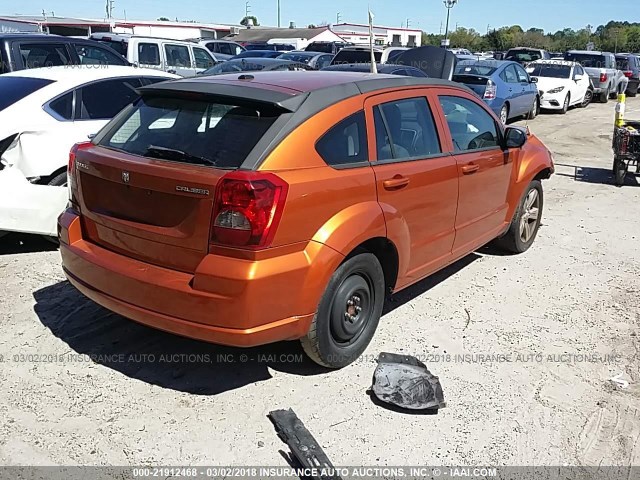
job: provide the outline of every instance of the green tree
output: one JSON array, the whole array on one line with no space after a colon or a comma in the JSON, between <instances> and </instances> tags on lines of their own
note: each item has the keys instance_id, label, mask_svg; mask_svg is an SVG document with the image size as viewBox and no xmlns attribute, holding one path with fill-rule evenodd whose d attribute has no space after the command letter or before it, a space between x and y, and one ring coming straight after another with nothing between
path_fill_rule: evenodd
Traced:
<instances>
[{"instance_id":1,"label":"green tree","mask_svg":"<svg viewBox=\"0 0 640 480\"><path fill-rule=\"evenodd\" d=\"M166 17L161 17L156 20L158 21L170 21L170 19Z\"/></svg>"},{"instance_id":2,"label":"green tree","mask_svg":"<svg viewBox=\"0 0 640 480\"><path fill-rule=\"evenodd\" d=\"M254 26L258 26L260 25L256 16L248 15L250 16L245 16L240 22L240 24L244 26L248 26L249 24L249 20L253 20L253 24Z\"/></svg>"}]
</instances>

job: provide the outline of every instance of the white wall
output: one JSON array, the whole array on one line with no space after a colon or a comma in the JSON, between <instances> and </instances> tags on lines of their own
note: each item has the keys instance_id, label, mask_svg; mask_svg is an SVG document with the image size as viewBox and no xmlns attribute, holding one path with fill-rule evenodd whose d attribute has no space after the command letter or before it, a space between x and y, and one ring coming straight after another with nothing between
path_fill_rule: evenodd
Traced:
<instances>
[{"instance_id":1,"label":"white wall","mask_svg":"<svg viewBox=\"0 0 640 480\"><path fill-rule=\"evenodd\" d=\"M421 46L422 36L420 30L415 30L397 29L385 27L373 27L374 40L385 45L393 43L394 35L399 35L399 42L401 46L407 46L410 36L414 36L415 46ZM332 27L335 32L346 40L356 44L369 45L369 30L367 26L361 25L348 25L335 25Z\"/></svg>"},{"instance_id":2,"label":"white wall","mask_svg":"<svg viewBox=\"0 0 640 480\"><path fill-rule=\"evenodd\" d=\"M144 26L135 25L133 28L116 26L113 32L120 33L126 33L144 36L167 38L178 40L185 40L190 38L207 37L215 38L215 32L207 30L202 30L198 26L190 27Z\"/></svg>"}]
</instances>

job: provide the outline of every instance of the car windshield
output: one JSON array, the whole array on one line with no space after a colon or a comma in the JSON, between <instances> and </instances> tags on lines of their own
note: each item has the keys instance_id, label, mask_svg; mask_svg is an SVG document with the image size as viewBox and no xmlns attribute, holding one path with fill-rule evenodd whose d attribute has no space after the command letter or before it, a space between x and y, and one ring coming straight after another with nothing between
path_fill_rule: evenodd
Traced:
<instances>
[{"instance_id":1,"label":"car windshield","mask_svg":"<svg viewBox=\"0 0 640 480\"><path fill-rule=\"evenodd\" d=\"M602 55L592 54L583 54L567 52L565 55L565 59L571 61L579 63L584 67L589 68L606 68L606 57Z\"/></svg>"},{"instance_id":2,"label":"car windshield","mask_svg":"<svg viewBox=\"0 0 640 480\"><path fill-rule=\"evenodd\" d=\"M0 96L0 111L5 109L24 98L30 95L40 89L52 83L52 80L48 80L36 78L4 76L0 76L0 92L3 92Z\"/></svg>"},{"instance_id":3,"label":"car windshield","mask_svg":"<svg viewBox=\"0 0 640 480\"><path fill-rule=\"evenodd\" d=\"M314 56L315 55L308 55L297 53L287 53L277 57L282 60L287 60L294 61L300 63L308 64Z\"/></svg>"},{"instance_id":4,"label":"car windshield","mask_svg":"<svg viewBox=\"0 0 640 480\"><path fill-rule=\"evenodd\" d=\"M512 50L507 53L505 60L511 60L519 62L531 62L542 58L541 52L538 50Z\"/></svg>"},{"instance_id":5,"label":"car windshield","mask_svg":"<svg viewBox=\"0 0 640 480\"><path fill-rule=\"evenodd\" d=\"M533 64L528 67L527 71L531 76L540 77L544 77L566 79L570 78L571 70L571 66L567 65L547 64Z\"/></svg>"},{"instance_id":6,"label":"car windshield","mask_svg":"<svg viewBox=\"0 0 640 480\"><path fill-rule=\"evenodd\" d=\"M307 48L308 51L318 52L325 53L333 53L333 44L329 43L311 43Z\"/></svg>"},{"instance_id":7,"label":"car windshield","mask_svg":"<svg viewBox=\"0 0 640 480\"><path fill-rule=\"evenodd\" d=\"M493 66L480 64L480 63L473 64L469 64L459 63L455 69L455 75L470 75L491 76L495 72L497 68Z\"/></svg>"},{"instance_id":8,"label":"car windshield","mask_svg":"<svg viewBox=\"0 0 640 480\"><path fill-rule=\"evenodd\" d=\"M268 105L252 103L244 99L230 99L218 102L214 100L192 100L179 98L152 97L139 99L127 114L114 120L115 124L106 128L107 134L98 140L99 145L137 155L171 161L231 169L238 168L265 133L273 124L280 114L279 110Z\"/></svg>"},{"instance_id":9,"label":"car windshield","mask_svg":"<svg viewBox=\"0 0 640 480\"><path fill-rule=\"evenodd\" d=\"M128 44L126 41L118 40L107 40L103 39L98 42L110 47L123 56L127 57Z\"/></svg>"},{"instance_id":10,"label":"car windshield","mask_svg":"<svg viewBox=\"0 0 640 480\"><path fill-rule=\"evenodd\" d=\"M264 69L266 65L256 63L249 60L235 61L230 61L221 63L209 69L204 72L205 75L214 75L226 73L230 73L246 71L259 71Z\"/></svg>"}]
</instances>

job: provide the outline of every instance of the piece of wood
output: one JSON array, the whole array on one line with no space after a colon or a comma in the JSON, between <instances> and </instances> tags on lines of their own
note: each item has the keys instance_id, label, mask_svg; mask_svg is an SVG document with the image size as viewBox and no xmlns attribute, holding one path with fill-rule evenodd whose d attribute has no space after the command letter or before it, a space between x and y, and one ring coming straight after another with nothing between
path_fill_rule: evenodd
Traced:
<instances>
[{"instance_id":1,"label":"piece of wood","mask_svg":"<svg viewBox=\"0 0 640 480\"><path fill-rule=\"evenodd\" d=\"M302 467L313 468L318 471L318 475L310 477L316 480L342 480L340 476L335 473L335 468L323 450L312 435L293 411L291 408L287 410L276 410L269 413L269 417L276 429L278 435L289 447L293 455ZM323 472L328 474L322 475Z\"/></svg>"}]
</instances>

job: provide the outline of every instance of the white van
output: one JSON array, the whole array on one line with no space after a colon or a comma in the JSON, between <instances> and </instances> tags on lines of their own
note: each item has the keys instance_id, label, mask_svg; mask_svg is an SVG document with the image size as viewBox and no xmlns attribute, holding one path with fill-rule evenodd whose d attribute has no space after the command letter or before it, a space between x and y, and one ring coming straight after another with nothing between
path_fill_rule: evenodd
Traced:
<instances>
[{"instance_id":1,"label":"white van","mask_svg":"<svg viewBox=\"0 0 640 480\"><path fill-rule=\"evenodd\" d=\"M90 38L109 46L125 57L128 61L137 66L156 69L186 77L194 76L218 63L214 55L205 48L193 42L126 34L106 33L94 33Z\"/></svg>"}]
</instances>

